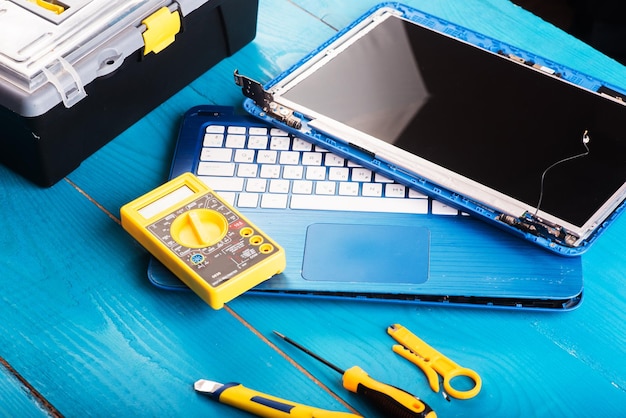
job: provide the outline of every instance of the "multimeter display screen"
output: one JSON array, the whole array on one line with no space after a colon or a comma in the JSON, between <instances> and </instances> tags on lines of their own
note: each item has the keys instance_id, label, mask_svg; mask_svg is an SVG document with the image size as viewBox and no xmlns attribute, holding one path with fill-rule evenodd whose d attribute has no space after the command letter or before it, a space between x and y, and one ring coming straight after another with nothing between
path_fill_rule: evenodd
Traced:
<instances>
[{"instance_id":1,"label":"multimeter display screen","mask_svg":"<svg viewBox=\"0 0 626 418\"><path fill-rule=\"evenodd\" d=\"M146 219L148 219L164 211L184 199L195 194L192 189L185 185L173 191L138 210L138 213Z\"/></svg>"}]
</instances>

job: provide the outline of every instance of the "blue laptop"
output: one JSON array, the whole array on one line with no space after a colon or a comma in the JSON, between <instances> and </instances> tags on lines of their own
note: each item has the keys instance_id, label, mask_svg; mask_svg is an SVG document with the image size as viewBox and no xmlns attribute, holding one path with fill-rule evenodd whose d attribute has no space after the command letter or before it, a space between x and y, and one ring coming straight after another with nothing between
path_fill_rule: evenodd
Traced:
<instances>
[{"instance_id":1,"label":"blue laptop","mask_svg":"<svg viewBox=\"0 0 626 418\"><path fill-rule=\"evenodd\" d=\"M256 294L486 307L568 310L579 306L583 294L583 275L579 254L589 244L575 245L561 227L543 219L545 210L554 204L553 170L547 170L545 184L535 182L534 190L543 202L530 211L543 217L500 221L493 209L432 181L448 178L435 169L431 178L417 176L404 166L382 158L352 136L356 130L348 125L361 123L365 138L396 137L400 142L408 140L404 132L414 124L415 111L425 111L424 118L439 126L424 126L420 133L429 137L454 128L453 121L461 117L450 113L446 121L434 117L438 111L434 89L410 77L417 65L406 49L419 42L460 59L467 54L466 48L479 49L467 41L478 39L491 47L498 43L404 6L379 5L266 87L236 72L236 80L248 98L244 106L254 116L238 114L231 107L201 106L190 109L183 118L172 166L171 177L187 171L193 172L284 247L287 255L287 269L249 292ZM470 167L486 168L502 184L529 183L502 168L489 167L485 155L497 152L500 144L482 144L468 141L470 128L464 129L463 148L450 146L448 153L424 143L423 149ZM546 170L551 164L576 156L555 166L572 172L567 163L588 162L600 137L595 127L575 128L571 147L563 144L563 155L554 155L554 146L544 142L542 153ZM373 55L381 62L398 60L413 70L399 70L392 78L402 81L390 98L372 79L376 74L354 75ZM539 61L524 65L505 51L483 53L474 63L477 72L490 70L491 59L550 75L551 70ZM187 289L164 266L152 259L149 267L150 282L166 289ZM374 36L373 46L383 47L388 57L368 44L355 52L359 62L349 52L356 43ZM348 92L339 90L341 74L359 80ZM504 193L494 193L473 178L469 183L497 201ZM401 93L429 92L417 104ZM612 205L606 222L616 216L624 204ZM468 103L460 103L470 113L459 125L484 115L471 114ZM529 154L522 145L507 163ZM553 239L531 234L539 229L552 231ZM316 110L309 114L294 104L305 102ZM461 88L449 80L448 91ZM393 44L402 51L394 53L387 51ZM337 118L348 121L338 128ZM439 45L440 37L451 44ZM435 75L442 72L434 67L430 70ZM605 95L618 94L607 88ZM390 145L395 155L398 144ZM586 156L586 145L593 151ZM326 118L325 111L336 118Z\"/></svg>"},{"instance_id":2,"label":"blue laptop","mask_svg":"<svg viewBox=\"0 0 626 418\"><path fill-rule=\"evenodd\" d=\"M236 114L232 107L198 106L189 110L183 117L170 176L192 171L286 249L287 269L250 291L255 294L286 296L317 297L457 305L567 310L578 306L582 298L583 278L580 257L560 257L497 229L456 209L327 150L250 116ZM153 284L172 291L188 288L154 258L149 265L149 278Z\"/></svg>"}]
</instances>

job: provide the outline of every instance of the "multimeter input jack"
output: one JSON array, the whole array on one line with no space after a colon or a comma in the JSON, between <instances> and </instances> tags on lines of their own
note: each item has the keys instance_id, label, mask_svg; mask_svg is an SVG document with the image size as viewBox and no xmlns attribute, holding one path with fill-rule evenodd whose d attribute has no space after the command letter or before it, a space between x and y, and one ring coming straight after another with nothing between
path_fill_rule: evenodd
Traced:
<instances>
[{"instance_id":1,"label":"multimeter input jack","mask_svg":"<svg viewBox=\"0 0 626 418\"><path fill-rule=\"evenodd\" d=\"M259 247L259 251L264 254L268 254L274 251L274 246L268 243L264 243Z\"/></svg>"},{"instance_id":2,"label":"multimeter input jack","mask_svg":"<svg viewBox=\"0 0 626 418\"><path fill-rule=\"evenodd\" d=\"M250 243L253 245L257 246L263 243L264 240L262 236L258 235L257 235L250 237Z\"/></svg>"},{"instance_id":3,"label":"multimeter input jack","mask_svg":"<svg viewBox=\"0 0 626 418\"><path fill-rule=\"evenodd\" d=\"M245 227L240 230L240 235L243 237L248 237L253 235L254 234L254 230L252 228L248 227Z\"/></svg>"}]
</instances>

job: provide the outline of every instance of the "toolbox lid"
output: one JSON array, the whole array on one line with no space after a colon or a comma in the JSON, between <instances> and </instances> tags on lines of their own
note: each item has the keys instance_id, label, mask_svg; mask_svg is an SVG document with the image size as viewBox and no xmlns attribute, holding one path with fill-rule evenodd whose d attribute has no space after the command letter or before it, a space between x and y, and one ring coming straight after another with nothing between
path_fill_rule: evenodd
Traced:
<instances>
[{"instance_id":1,"label":"toolbox lid","mask_svg":"<svg viewBox=\"0 0 626 418\"><path fill-rule=\"evenodd\" d=\"M172 42L179 29L181 18L208 0L184 0L174 3L170 0L0 0L0 105L24 116L39 116L62 101L66 107L71 107L86 95L84 86L96 78L107 74L118 68L126 57L146 45L146 52L158 52ZM161 35L154 36L154 32L170 32ZM152 30L152 36L146 36Z\"/></svg>"}]
</instances>

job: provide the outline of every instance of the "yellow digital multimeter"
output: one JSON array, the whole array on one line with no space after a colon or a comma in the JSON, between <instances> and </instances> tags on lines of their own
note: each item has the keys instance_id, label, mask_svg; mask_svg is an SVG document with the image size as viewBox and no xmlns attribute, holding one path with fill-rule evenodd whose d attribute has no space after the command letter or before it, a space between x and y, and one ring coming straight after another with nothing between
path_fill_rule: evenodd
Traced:
<instances>
[{"instance_id":1,"label":"yellow digital multimeter","mask_svg":"<svg viewBox=\"0 0 626 418\"><path fill-rule=\"evenodd\" d=\"M283 271L286 265L286 257L283 249L191 173L185 173L120 208L122 227L215 310L222 308L223 304L273 276Z\"/></svg>"}]
</instances>

